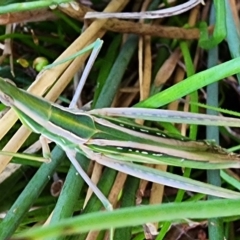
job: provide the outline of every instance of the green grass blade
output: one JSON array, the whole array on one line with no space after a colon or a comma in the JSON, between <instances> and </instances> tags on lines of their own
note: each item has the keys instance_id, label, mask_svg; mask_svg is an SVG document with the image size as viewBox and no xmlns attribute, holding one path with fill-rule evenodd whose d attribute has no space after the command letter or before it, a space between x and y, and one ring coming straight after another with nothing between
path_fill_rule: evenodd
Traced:
<instances>
[{"instance_id":1,"label":"green grass blade","mask_svg":"<svg viewBox=\"0 0 240 240\"><path fill-rule=\"evenodd\" d=\"M216 19L215 22L215 26L213 34L213 36L209 37L208 34L207 27L206 23L202 23L200 27L202 32L201 31L201 36L199 42L200 47L204 48L205 49L210 49L215 47L222 41L223 41L226 36L226 31L227 33L225 18L226 20L226 15L225 2L223 1L214 0L214 5L215 11L211 13L213 13Z\"/></svg>"},{"instance_id":2,"label":"green grass blade","mask_svg":"<svg viewBox=\"0 0 240 240\"><path fill-rule=\"evenodd\" d=\"M228 0L224 0L226 7L226 13L225 22L226 20L227 33L226 38L228 45L232 58L235 58L240 56L240 51L239 46L240 38L238 28L235 22L231 8L230 3ZM240 83L240 75L238 72L237 76L238 80L238 83Z\"/></svg>"},{"instance_id":3,"label":"green grass blade","mask_svg":"<svg viewBox=\"0 0 240 240\"><path fill-rule=\"evenodd\" d=\"M222 219L218 218L210 218L208 221L209 226L208 231L210 238L211 239L215 238L218 239L222 239L224 238L223 229L223 224ZM218 95L219 97L218 88L218 81L207 86L207 104L211 105L212 106L218 106ZM209 183L216 186L221 186L220 170L215 169L217 170L208 170L207 173L207 177L208 183ZM216 143L219 144L219 130L217 126L207 126L206 131L206 135L207 139L215 139ZM208 51L208 67L211 67L216 65L218 61L218 52L217 48L214 48ZM214 110L207 109L207 114L213 115L217 115L217 112L213 111ZM208 196L208 199L214 199L218 197L212 196Z\"/></svg>"},{"instance_id":4,"label":"green grass blade","mask_svg":"<svg viewBox=\"0 0 240 240\"><path fill-rule=\"evenodd\" d=\"M68 3L72 0L52 0L50 1L33 1L29 2L17 3L8 4L4 6L3 7L1 3L0 12L0 14L15 12L31 10L47 7L48 7L52 5L64 3Z\"/></svg>"},{"instance_id":5,"label":"green grass blade","mask_svg":"<svg viewBox=\"0 0 240 240\"><path fill-rule=\"evenodd\" d=\"M66 178L63 188L56 204L54 208L53 214L50 221L49 225L55 224L59 222L61 220L67 218L72 217L74 213L76 204L78 203L79 195L80 192L85 182L84 181L77 173L76 175L76 170L73 165L71 165ZM80 159L80 163L84 170L87 170L88 163L87 159L83 156L81 156ZM51 238L51 240L55 239L56 238Z\"/></svg>"},{"instance_id":6,"label":"green grass blade","mask_svg":"<svg viewBox=\"0 0 240 240\"><path fill-rule=\"evenodd\" d=\"M45 68L44 66L44 70L46 70L54 67L55 66L59 65L68 61L72 60L81 55L91 50L95 47L102 45L102 40L98 39L97 40L83 49L76 53L71 56L68 57L61 61L58 61L46 66Z\"/></svg>"},{"instance_id":7,"label":"green grass blade","mask_svg":"<svg viewBox=\"0 0 240 240\"><path fill-rule=\"evenodd\" d=\"M99 108L108 107L110 102L112 103L113 100L123 77L124 73L124 71L127 67L136 49L138 41L138 37L134 35L130 35L128 39L123 46L115 62L102 90L101 93L98 98L95 108ZM110 86L112 86L112 88L110 91Z\"/></svg>"},{"instance_id":8,"label":"green grass blade","mask_svg":"<svg viewBox=\"0 0 240 240\"><path fill-rule=\"evenodd\" d=\"M140 179L130 176L128 176L124 186L124 189L123 194L120 201L122 209L123 208L130 207L135 205L137 192L139 185ZM120 240L124 239L126 240L131 239L132 229L131 225L130 227L126 228L124 228L116 229L114 233L114 240Z\"/></svg>"},{"instance_id":9,"label":"green grass blade","mask_svg":"<svg viewBox=\"0 0 240 240\"><path fill-rule=\"evenodd\" d=\"M205 219L215 217L220 217L235 216L240 203L240 199L231 200L226 199L222 200L201 201L195 202L172 203L156 205L135 207L122 209L111 212L99 212L77 217L60 222L52 226L37 228L23 232L11 239L16 240L40 240L44 237L46 239L53 236L63 236L69 234L81 233L93 230L98 230L107 229L110 227L119 227L134 226L148 222L166 221L170 221L178 219Z\"/></svg>"},{"instance_id":10,"label":"green grass blade","mask_svg":"<svg viewBox=\"0 0 240 240\"><path fill-rule=\"evenodd\" d=\"M240 72L240 57L231 60L226 62L219 65L198 73L171 87L139 103L135 105L135 107L156 108L160 107L178 99L192 92L222 79ZM198 84L195 84L197 80Z\"/></svg>"},{"instance_id":11,"label":"green grass blade","mask_svg":"<svg viewBox=\"0 0 240 240\"><path fill-rule=\"evenodd\" d=\"M95 106L102 89L106 83L106 81L110 81L110 78L109 80L108 76L115 61L118 53L122 38L121 35L119 35L115 37L111 43L106 54L102 60L102 62L99 74L97 79L97 83L98 83L95 91L92 105L93 109Z\"/></svg>"}]
</instances>

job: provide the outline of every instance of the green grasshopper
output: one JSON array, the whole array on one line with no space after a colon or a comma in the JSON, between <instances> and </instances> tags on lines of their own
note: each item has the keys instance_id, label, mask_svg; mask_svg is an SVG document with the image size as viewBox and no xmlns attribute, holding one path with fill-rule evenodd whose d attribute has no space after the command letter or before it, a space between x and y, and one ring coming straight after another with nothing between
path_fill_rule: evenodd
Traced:
<instances>
[{"instance_id":1,"label":"green grasshopper","mask_svg":"<svg viewBox=\"0 0 240 240\"><path fill-rule=\"evenodd\" d=\"M122 113L116 109L111 110L107 109L94 110L87 112L73 110L56 105L33 95L23 90L19 89L7 80L0 78L0 100L5 104L13 108L22 122L32 130L51 140L61 147L66 153L80 175L82 176L102 202L107 209L111 209L109 202L105 197L95 186L81 168L75 157L77 152L83 154L89 158L109 167L146 180L170 186L221 197L232 198L240 197L239 193L189 179L169 173L149 168L132 162L144 163L163 164L185 167L207 169L240 168L240 156L236 154L227 152L223 149L212 142L208 141L193 141L184 137L165 133L155 129L138 125L120 118L105 116L108 115L117 115L137 118L152 119L154 120L159 119L160 114L164 115L165 110L159 110L135 108L130 110L124 109ZM187 118L189 121L198 120L206 124L223 125L224 121L217 117L207 119L205 115L197 114L193 114ZM233 126L239 126L240 120L231 118L226 118L224 123ZM168 116L172 112L166 111L164 117Z\"/></svg>"}]
</instances>

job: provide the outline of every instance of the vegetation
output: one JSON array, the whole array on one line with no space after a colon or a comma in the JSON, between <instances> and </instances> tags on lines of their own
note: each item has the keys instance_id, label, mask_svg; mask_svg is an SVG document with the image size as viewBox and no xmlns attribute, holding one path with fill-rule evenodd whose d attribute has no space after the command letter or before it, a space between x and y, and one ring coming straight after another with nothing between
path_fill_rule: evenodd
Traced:
<instances>
[{"instance_id":1,"label":"vegetation","mask_svg":"<svg viewBox=\"0 0 240 240\"><path fill-rule=\"evenodd\" d=\"M44 1L9 1L0 1L0 37L2 53L0 60L0 77L11 79L18 87L29 91L34 95L43 96L50 101L68 107L90 52L79 56L78 52L93 43L99 38L104 41L102 48L91 70L78 103L79 108L93 100L91 107L95 109L107 107L125 107L158 108L213 115L220 114L238 117L240 68L237 1L220 0L208 1L203 5L197 0L188 1L190 11L179 14L174 8L172 12L163 10L175 6L181 10L184 1L140 1L114 0L107 2L98 0L71 2L66 0ZM98 164L79 154L77 158L84 170L97 182L99 188L117 210L111 211L104 211L102 204L95 195L90 193L87 186L79 176L61 148L51 143L51 163L45 163L17 157L0 156L0 206L1 210L0 229L0 239L108 239L110 226L115 228L114 239L240 239L238 230L239 220L238 208L240 201L229 194L229 199L218 199L214 197L148 182L116 171ZM160 129L178 137L182 135L194 140L206 139L211 140L232 152L238 153L240 140L237 128L230 128L227 123L223 127L190 125L185 123L183 118L178 124L172 124L171 120L162 122L145 121L137 119L138 124ZM11 152L26 152L41 156L40 145L35 143L40 137L21 125L13 111L1 102L0 137L0 149ZM236 192L240 189L238 173L238 169L210 170L191 169L164 165L157 165L152 167L178 175L219 186ZM160 13L152 12L147 15L152 19L145 19L143 12L140 20L113 18L108 19L84 18L86 13L94 10L100 13L104 11L115 12L141 12L162 9ZM44 67L56 61L64 63ZM77 53L72 60L67 59Z\"/></svg>"}]
</instances>

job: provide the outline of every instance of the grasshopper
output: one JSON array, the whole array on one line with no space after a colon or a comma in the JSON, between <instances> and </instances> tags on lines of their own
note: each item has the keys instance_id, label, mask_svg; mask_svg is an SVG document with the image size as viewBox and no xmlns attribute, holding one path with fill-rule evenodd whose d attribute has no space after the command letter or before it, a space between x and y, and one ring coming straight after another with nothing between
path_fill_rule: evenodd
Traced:
<instances>
[{"instance_id":1,"label":"grasshopper","mask_svg":"<svg viewBox=\"0 0 240 240\"><path fill-rule=\"evenodd\" d=\"M239 193L189 179L169 173L163 172L149 168L132 162L159 164L165 164L183 167L206 169L213 169L236 168L240 168L240 156L233 153L229 153L211 141L193 141L184 137L165 133L153 128L146 127L138 125L123 119L107 115L131 116L137 118L151 119L156 120L160 114L164 114L164 110L143 109L139 108L121 111L106 109L92 110L88 112L72 110L49 102L18 88L7 80L0 78L0 100L5 104L13 108L22 122L33 131L40 134L60 146L66 153L80 175L84 178L107 209L111 209L109 202L105 197L91 182L87 175L82 170L79 164L75 158L76 153L81 153L89 158L109 167L146 180L170 186L221 197L232 198L240 197ZM223 125L224 121L217 117L212 118L208 117L205 121L205 124L212 124ZM193 114L187 118L190 121L196 120L203 121L205 115L197 114ZM226 117L225 121L230 125L239 126L240 120ZM165 116L168 116L171 112L166 111Z\"/></svg>"}]
</instances>

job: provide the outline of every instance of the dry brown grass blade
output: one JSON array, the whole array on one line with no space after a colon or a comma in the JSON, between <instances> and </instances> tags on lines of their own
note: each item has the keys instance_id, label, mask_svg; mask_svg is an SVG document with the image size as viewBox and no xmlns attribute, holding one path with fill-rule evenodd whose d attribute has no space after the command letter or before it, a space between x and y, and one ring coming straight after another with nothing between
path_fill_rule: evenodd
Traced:
<instances>
[{"instance_id":1,"label":"dry brown grass blade","mask_svg":"<svg viewBox=\"0 0 240 240\"><path fill-rule=\"evenodd\" d=\"M56 19L56 17L51 10L47 8L43 8L43 9L34 10L21 12L16 12L5 14L0 14L0 25L3 25L15 23L30 22L43 21Z\"/></svg>"},{"instance_id":2,"label":"dry brown grass blade","mask_svg":"<svg viewBox=\"0 0 240 240\"><path fill-rule=\"evenodd\" d=\"M181 53L180 49L179 48L175 50L174 51L164 63L160 69L158 71L154 80L154 85L155 87L159 87L167 82L172 75L177 66L178 62L180 61Z\"/></svg>"}]
</instances>

